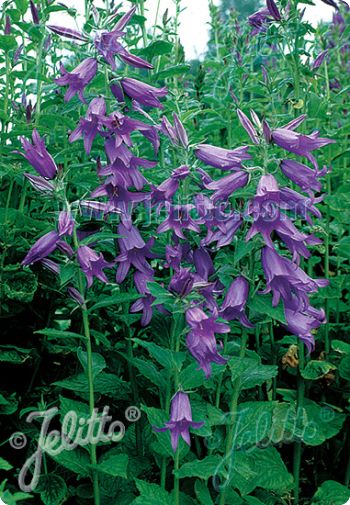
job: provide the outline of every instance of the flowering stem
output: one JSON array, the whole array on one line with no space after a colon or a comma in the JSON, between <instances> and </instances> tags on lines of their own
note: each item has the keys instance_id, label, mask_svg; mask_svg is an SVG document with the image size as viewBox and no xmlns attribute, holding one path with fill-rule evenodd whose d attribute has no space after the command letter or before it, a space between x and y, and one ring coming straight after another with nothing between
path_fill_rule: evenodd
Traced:
<instances>
[{"instance_id":1,"label":"flowering stem","mask_svg":"<svg viewBox=\"0 0 350 505\"><path fill-rule=\"evenodd\" d=\"M237 409L239 396L241 388L241 381L239 376L235 381L233 385L231 400L230 405L230 416L231 414L230 425L227 434L226 446L225 450L224 461L227 462L231 457L233 446L234 437L235 429L235 421L237 413ZM240 349L239 356L242 359L245 355L248 338L248 331L244 327L242 333L241 345ZM219 503L219 505L225 505L226 501L226 494L227 484L222 487Z\"/></svg>"},{"instance_id":2,"label":"flowering stem","mask_svg":"<svg viewBox=\"0 0 350 505\"><path fill-rule=\"evenodd\" d=\"M3 127L3 131L6 131L7 126L8 122L7 114L8 114L9 93L10 89L10 59L7 51L5 54L5 62L6 68L5 73L6 71L5 78L5 82L4 103L4 112Z\"/></svg>"},{"instance_id":3,"label":"flowering stem","mask_svg":"<svg viewBox=\"0 0 350 505\"><path fill-rule=\"evenodd\" d=\"M179 479L175 474L174 481L174 505L180 505L180 485ZM179 468L179 449L178 447L175 454L174 463L174 470L176 473Z\"/></svg>"},{"instance_id":4,"label":"flowering stem","mask_svg":"<svg viewBox=\"0 0 350 505\"><path fill-rule=\"evenodd\" d=\"M89 410L90 416L92 416L95 408L94 391L93 365L92 356L92 351L91 336L88 312L85 302L81 307L83 327L86 345L87 357L87 364L86 371L88 383L89 397ZM92 473L94 501L94 505L100 505L100 496L98 476L97 470L93 468ZM90 448L90 458L92 467L96 467L97 463L97 458L96 445L91 443ZM84 299L84 287L82 274L79 268L78 273L78 285L80 294ZM76 230L74 230L73 237L75 248L78 249L79 245Z\"/></svg>"},{"instance_id":5,"label":"flowering stem","mask_svg":"<svg viewBox=\"0 0 350 505\"><path fill-rule=\"evenodd\" d=\"M304 343L299 339L299 366L297 380L297 420L301 415L301 419L303 417L302 412L304 403L305 387L304 379L301 375L301 371L303 370L304 366ZM302 449L302 444L301 439L295 442L294 448L293 463L294 487L294 505L299 505L300 477L300 472Z\"/></svg>"}]
</instances>

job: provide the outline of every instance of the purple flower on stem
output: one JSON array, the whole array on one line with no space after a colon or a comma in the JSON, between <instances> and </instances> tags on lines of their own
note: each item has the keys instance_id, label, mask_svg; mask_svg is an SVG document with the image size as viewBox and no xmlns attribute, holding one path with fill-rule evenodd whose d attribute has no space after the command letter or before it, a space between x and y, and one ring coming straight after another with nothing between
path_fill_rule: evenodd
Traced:
<instances>
[{"instance_id":1,"label":"purple flower on stem","mask_svg":"<svg viewBox=\"0 0 350 505\"><path fill-rule=\"evenodd\" d=\"M181 166L173 171L170 177L157 186L152 186L152 191L151 198L154 203L160 202L171 201L173 197L177 191L179 187L180 181L184 179L188 176L190 172L188 166Z\"/></svg>"},{"instance_id":2,"label":"purple flower on stem","mask_svg":"<svg viewBox=\"0 0 350 505\"><path fill-rule=\"evenodd\" d=\"M328 172L326 167L321 171L317 170L313 170L307 166L298 162L294 160L282 160L280 167L285 176L300 187L303 191L307 192L314 191L318 192L321 191L322 185L318 179L323 176Z\"/></svg>"},{"instance_id":3,"label":"purple flower on stem","mask_svg":"<svg viewBox=\"0 0 350 505\"><path fill-rule=\"evenodd\" d=\"M23 266L27 266L33 263L41 260L45 258L50 254L56 249L59 238L59 234L55 231L51 231L40 238L31 248L21 263Z\"/></svg>"},{"instance_id":4,"label":"purple flower on stem","mask_svg":"<svg viewBox=\"0 0 350 505\"><path fill-rule=\"evenodd\" d=\"M85 275L87 280L87 288L92 286L94 276L104 283L108 283L108 279L103 271L104 268L112 268L115 264L106 261L103 256L102 253L98 253L89 247L87 246L79 246L77 253L77 258L81 269Z\"/></svg>"},{"instance_id":5,"label":"purple flower on stem","mask_svg":"<svg viewBox=\"0 0 350 505\"><path fill-rule=\"evenodd\" d=\"M208 184L204 184L205 188L211 190L215 190L214 194L209 198L215 203L218 201L226 201L231 195L233 193L239 189L247 185L249 177L247 173L241 171L235 172L216 181L213 181Z\"/></svg>"},{"instance_id":6,"label":"purple flower on stem","mask_svg":"<svg viewBox=\"0 0 350 505\"><path fill-rule=\"evenodd\" d=\"M158 88L152 86L132 78L122 78L120 82L124 92L132 99L136 100L139 104L151 107L163 108L163 106L159 100L159 98L165 97L167 95L168 91L166 87Z\"/></svg>"},{"instance_id":7,"label":"purple flower on stem","mask_svg":"<svg viewBox=\"0 0 350 505\"><path fill-rule=\"evenodd\" d=\"M72 39L86 42L88 39L85 35L80 32L76 30L71 28L58 26L54 25L46 25L46 27L55 33L61 36Z\"/></svg>"},{"instance_id":8,"label":"purple flower on stem","mask_svg":"<svg viewBox=\"0 0 350 505\"><path fill-rule=\"evenodd\" d=\"M274 0L266 0L266 2L267 8L270 14L276 21L280 21L281 19L281 15Z\"/></svg>"},{"instance_id":9,"label":"purple flower on stem","mask_svg":"<svg viewBox=\"0 0 350 505\"><path fill-rule=\"evenodd\" d=\"M59 215L58 222L58 232L60 237L66 235L70 236L73 234L75 222L70 213L65 211L61 211Z\"/></svg>"},{"instance_id":10,"label":"purple flower on stem","mask_svg":"<svg viewBox=\"0 0 350 505\"><path fill-rule=\"evenodd\" d=\"M27 173L22 174L27 178L32 186L33 187L37 190L43 193L48 193L53 192L55 188L53 184L48 181L44 178L40 176L37 176Z\"/></svg>"},{"instance_id":11,"label":"purple flower on stem","mask_svg":"<svg viewBox=\"0 0 350 505\"><path fill-rule=\"evenodd\" d=\"M80 63L72 72L67 72L64 66L61 63L60 73L61 71L61 77L55 79L56 83L61 86L68 86L64 99L67 102L71 100L76 93L80 100L84 103L86 103L83 93L85 88L95 76L97 71L97 62L95 58L87 58Z\"/></svg>"},{"instance_id":12,"label":"purple flower on stem","mask_svg":"<svg viewBox=\"0 0 350 505\"><path fill-rule=\"evenodd\" d=\"M134 282L138 292L144 296L133 303L130 308L130 312L133 313L142 311L141 324L143 326L147 326L150 322L152 318L153 313L152 304L155 299L150 293L150 291L147 285L148 282L153 282L154 280L152 276L148 273L146 274L142 272L138 271L134 275Z\"/></svg>"},{"instance_id":13,"label":"purple flower on stem","mask_svg":"<svg viewBox=\"0 0 350 505\"><path fill-rule=\"evenodd\" d=\"M169 230L173 231L178 238L186 239L186 238L183 232L184 229L193 231L199 233L200 229L199 225L194 221L190 215L191 210L195 208L195 206L191 204L184 205L174 205L168 206L168 215L166 219L159 225L157 229L157 233L162 233Z\"/></svg>"},{"instance_id":14,"label":"purple flower on stem","mask_svg":"<svg viewBox=\"0 0 350 505\"><path fill-rule=\"evenodd\" d=\"M36 6L33 1L34 0L30 0L30 8L33 21L34 24L39 25L40 23L40 21L37 7Z\"/></svg>"},{"instance_id":15,"label":"purple flower on stem","mask_svg":"<svg viewBox=\"0 0 350 505\"><path fill-rule=\"evenodd\" d=\"M173 397L171 401L171 408L170 419L163 428L158 428L154 427L154 430L158 432L164 432L170 429L171 435L171 443L173 451L176 452L178 445L180 435L184 441L190 446L190 436L189 429L200 429L204 424L204 422L194 422L192 419L192 412L188 394L182 391L178 391Z\"/></svg>"},{"instance_id":16,"label":"purple flower on stem","mask_svg":"<svg viewBox=\"0 0 350 505\"><path fill-rule=\"evenodd\" d=\"M184 297L191 293L194 283L194 278L192 273L191 273L189 268L181 268L172 276L169 285L169 290L176 293L181 297Z\"/></svg>"},{"instance_id":17,"label":"purple flower on stem","mask_svg":"<svg viewBox=\"0 0 350 505\"><path fill-rule=\"evenodd\" d=\"M118 241L120 249L120 253L117 257L116 260L119 264L116 276L116 281L119 285L125 279L132 265L140 272L151 277L153 276L153 269L148 263L147 258L153 259L155 256L151 251L154 241L153 237L146 243L145 243L136 227L132 226L128 228L122 224L119 224L118 229L118 233L121 237Z\"/></svg>"},{"instance_id":18,"label":"purple flower on stem","mask_svg":"<svg viewBox=\"0 0 350 505\"><path fill-rule=\"evenodd\" d=\"M316 57L311 66L311 69L314 70L318 69L322 64L328 53L328 50L326 50L322 52Z\"/></svg>"},{"instance_id":19,"label":"purple flower on stem","mask_svg":"<svg viewBox=\"0 0 350 505\"><path fill-rule=\"evenodd\" d=\"M207 316L201 308L197 307L193 307L186 311L186 319L191 329L186 338L186 344L189 351L198 362L200 368L203 370L207 379L211 374L211 363L224 364L228 361L219 354L218 355L217 346L218 344L214 333L227 333L230 331L230 327L223 323L216 322L217 317L217 313L215 313L211 316Z\"/></svg>"},{"instance_id":20,"label":"purple flower on stem","mask_svg":"<svg viewBox=\"0 0 350 505\"><path fill-rule=\"evenodd\" d=\"M5 23L4 34L6 35L10 35L11 31L11 21L9 16L7 14L5 17Z\"/></svg>"},{"instance_id":21,"label":"purple flower on stem","mask_svg":"<svg viewBox=\"0 0 350 505\"><path fill-rule=\"evenodd\" d=\"M311 152L324 146L335 142L334 140L320 137L318 130L309 135L304 135L292 130L296 127L291 123L285 127L276 129L272 131L272 139L274 143L289 152L305 157L313 164L316 169L318 168L317 162Z\"/></svg>"},{"instance_id":22,"label":"purple flower on stem","mask_svg":"<svg viewBox=\"0 0 350 505\"><path fill-rule=\"evenodd\" d=\"M37 130L33 129L32 138L33 144L30 143L26 138L22 137L20 138L22 146L25 152L20 154L28 160L28 161L39 174L40 175L48 179L53 179L56 175L57 171L57 167L53 159L46 149L44 141L40 136Z\"/></svg>"},{"instance_id":23,"label":"purple flower on stem","mask_svg":"<svg viewBox=\"0 0 350 505\"><path fill-rule=\"evenodd\" d=\"M79 120L79 124L75 130L70 134L69 141L73 142L78 139L82 136L84 137L84 147L87 154L89 154L91 150L92 144L94 139L98 133L103 131L103 121L105 117L106 109L106 105L104 99L101 97L97 97L92 100L89 105L87 110L86 117Z\"/></svg>"},{"instance_id":24,"label":"purple flower on stem","mask_svg":"<svg viewBox=\"0 0 350 505\"><path fill-rule=\"evenodd\" d=\"M84 299L81 295L79 291L75 288L71 286L67 289L69 296L80 305L82 305L81 306L85 304L85 300Z\"/></svg>"},{"instance_id":25,"label":"purple flower on stem","mask_svg":"<svg viewBox=\"0 0 350 505\"><path fill-rule=\"evenodd\" d=\"M199 144L196 149L195 153L196 157L205 163L216 168L219 168L223 170L240 170L242 167L242 161L251 159L251 156L247 153L248 147L241 147L231 150L226 149L206 144Z\"/></svg>"},{"instance_id":26,"label":"purple flower on stem","mask_svg":"<svg viewBox=\"0 0 350 505\"><path fill-rule=\"evenodd\" d=\"M237 113L239 120L241 124L248 134L250 138L254 144L259 144L259 139L258 134L255 128L252 123L246 115L239 109L237 109Z\"/></svg>"},{"instance_id":27,"label":"purple flower on stem","mask_svg":"<svg viewBox=\"0 0 350 505\"><path fill-rule=\"evenodd\" d=\"M311 332L316 329L322 324L327 323L324 309L317 309L311 306L306 307L303 311L298 311L298 300L295 298L290 298L289 302L285 302L284 311L287 323L286 328L294 335L299 337L306 345L309 353L314 350L314 337Z\"/></svg>"},{"instance_id":28,"label":"purple flower on stem","mask_svg":"<svg viewBox=\"0 0 350 505\"><path fill-rule=\"evenodd\" d=\"M178 117L174 112L173 116L174 122L174 126L171 125L168 119L164 115L162 118L161 131L167 136L168 136L172 143L176 145L181 145L185 150L188 146L188 137L185 128Z\"/></svg>"},{"instance_id":29,"label":"purple flower on stem","mask_svg":"<svg viewBox=\"0 0 350 505\"><path fill-rule=\"evenodd\" d=\"M248 319L245 313L245 306L247 302L249 293L249 283L244 277L240 276L231 283L219 312L220 317L221 317L227 321L235 320L239 320L242 325L248 328L253 328L254 326Z\"/></svg>"}]
</instances>

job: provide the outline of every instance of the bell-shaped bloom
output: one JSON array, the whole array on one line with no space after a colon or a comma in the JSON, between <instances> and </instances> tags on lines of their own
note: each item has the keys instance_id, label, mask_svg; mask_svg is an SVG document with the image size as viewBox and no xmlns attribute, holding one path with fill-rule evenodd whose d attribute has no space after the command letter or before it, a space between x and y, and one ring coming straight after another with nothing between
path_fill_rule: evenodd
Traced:
<instances>
[{"instance_id":1,"label":"bell-shaped bloom","mask_svg":"<svg viewBox=\"0 0 350 505\"><path fill-rule=\"evenodd\" d=\"M313 61L311 65L311 69L314 70L318 69L322 64L326 57L328 53L328 50L325 50L318 54L314 61Z\"/></svg>"},{"instance_id":2,"label":"bell-shaped bloom","mask_svg":"<svg viewBox=\"0 0 350 505\"><path fill-rule=\"evenodd\" d=\"M199 144L196 149L195 152L196 157L205 163L216 168L219 168L223 170L241 170L243 161L251 159L251 157L248 153L248 146L241 147L231 150L206 144Z\"/></svg>"},{"instance_id":3,"label":"bell-shaped bloom","mask_svg":"<svg viewBox=\"0 0 350 505\"><path fill-rule=\"evenodd\" d=\"M158 88L152 86L135 79L126 77L121 79L120 83L126 95L135 100L140 104L150 107L163 108L163 106L159 100L159 98L165 97L167 95L168 91L166 87Z\"/></svg>"},{"instance_id":4,"label":"bell-shaped bloom","mask_svg":"<svg viewBox=\"0 0 350 505\"><path fill-rule=\"evenodd\" d=\"M277 6L274 0L266 0L266 5L268 10L270 14L273 18L274 20L279 21L281 20L281 15Z\"/></svg>"},{"instance_id":5,"label":"bell-shaped bloom","mask_svg":"<svg viewBox=\"0 0 350 505\"><path fill-rule=\"evenodd\" d=\"M284 209L292 211L295 216L300 215L304 219L312 226L312 220L310 214L311 214L318 218L322 218L322 215L318 208L314 205L323 201L323 196L318 197L316 198L311 196L307 197L289 188L285 187L280 190L280 207Z\"/></svg>"},{"instance_id":6,"label":"bell-shaped bloom","mask_svg":"<svg viewBox=\"0 0 350 505\"><path fill-rule=\"evenodd\" d=\"M154 427L154 430L158 432L164 432L169 430L171 434L171 443L173 451L176 452L178 445L180 435L184 441L190 446L190 436L189 429L200 429L204 424L204 422L194 422L192 419L192 411L188 394L182 391L178 391L171 400L171 407L170 420L165 425L165 427L161 428Z\"/></svg>"},{"instance_id":7,"label":"bell-shaped bloom","mask_svg":"<svg viewBox=\"0 0 350 505\"><path fill-rule=\"evenodd\" d=\"M97 71L97 60L94 58L87 58L82 61L72 72L68 72L62 64L60 69L61 77L55 79L56 83L61 86L68 86L68 89L65 94L64 99L67 102L71 100L76 93L83 103L86 103L83 93L85 88L95 76Z\"/></svg>"},{"instance_id":8,"label":"bell-shaped bloom","mask_svg":"<svg viewBox=\"0 0 350 505\"><path fill-rule=\"evenodd\" d=\"M32 166L39 174L39 175L48 179L53 179L56 175L57 171L57 167L52 157L48 152L45 146L44 140L40 136L37 130L33 129L32 137L33 145L25 138L21 136L21 143L25 153L19 152Z\"/></svg>"},{"instance_id":9,"label":"bell-shaped bloom","mask_svg":"<svg viewBox=\"0 0 350 505\"><path fill-rule=\"evenodd\" d=\"M301 134L287 127L272 130L272 138L273 142L282 148L287 151L304 157L310 161L314 165L315 169L318 169L317 162L311 151L313 151L327 145L335 142L334 140L320 137L318 130L309 135Z\"/></svg>"},{"instance_id":10,"label":"bell-shaped bloom","mask_svg":"<svg viewBox=\"0 0 350 505\"><path fill-rule=\"evenodd\" d=\"M327 169L325 168L321 171L312 169L305 165L294 160L282 160L280 167L285 176L289 178L293 182L299 186L302 190L306 192L313 191L320 192L322 187L321 183L318 179L323 176L327 173Z\"/></svg>"},{"instance_id":11,"label":"bell-shaped bloom","mask_svg":"<svg viewBox=\"0 0 350 505\"><path fill-rule=\"evenodd\" d=\"M84 147L87 154L89 154L91 150L92 144L94 139L98 133L103 131L103 121L105 117L106 111L106 105L104 99L101 97L96 97L89 104L85 118L80 118L79 123L76 129L70 134L69 141L73 142L78 139L82 136L84 137Z\"/></svg>"},{"instance_id":12,"label":"bell-shaped bloom","mask_svg":"<svg viewBox=\"0 0 350 505\"><path fill-rule=\"evenodd\" d=\"M4 34L6 35L10 35L11 33L11 21L10 16L6 15L5 17L5 21Z\"/></svg>"},{"instance_id":13,"label":"bell-shaped bloom","mask_svg":"<svg viewBox=\"0 0 350 505\"><path fill-rule=\"evenodd\" d=\"M209 198L215 203L219 201L225 201L236 191L241 188L246 186L248 182L249 176L246 172L238 171L240 172L235 172L218 180L210 182L209 184L204 184L204 188L215 191L213 195Z\"/></svg>"},{"instance_id":14,"label":"bell-shaped bloom","mask_svg":"<svg viewBox=\"0 0 350 505\"><path fill-rule=\"evenodd\" d=\"M184 205L173 205L167 206L168 214L167 218L159 225L157 229L157 233L162 233L166 231L172 230L178 238L186 239L183 230L190 230L199 233L200 231L200 227L193 219L190 215L191 210L194 209L194 205L190 204Z\"/></svg>"},{"instance_id":15,"label":"bell-shaped bloom","mask_svg":"<svg viewBox=\"0 0 350 505\"><path fill-rule=\"evenodd\" d=\"M87 280L87 288L92 286L94 276L104 283L108 283L108 279L106 275L103 270L105 268L112 268L114 265L114 263L108 262L103 257L102 253L98 253L89 247L87 246L79 246L77 253L77 258L81 269L85 275Z\"/></svg>"},{"instance_id":16,"label":"bell-shaped bloom","mask_svg":"<svg viewBox=\"0 0 350 505\"><path fill-rule=\"evenodd\" d=\"M56 34L70 39L77 40L85 42L89 39L83 34L77 30L71 28L54 25L46 25L46 27Z\"/></svg>"},{"instance_id":17,"label":"bell-shaped bloom","mask_svg":"<svg viewBox=\"0 0 350 505\"><path fill-rule=\"evenodd\" d=\"M31 248L21 263L23 266L27 266L33 263L41 260L45 258L55 250L58 242L60 238L58 233L55 231L51 231L40 238Z\"/></svg>"},{"instance_id":18,"label":"bell-shaped bloom","mask_svg":"<svg viewBox=\"0 0 350 505\"><path fill-rule=\"evenodd\" d=\"M171 125L168 119L164 116L162 117L161 130L171 141L175 145L179 145L185 148L189 147L188 146L188 138L187 133L177 114L173 112L174 126Z\"/></svg>"},{"instance_id":19,"label":"bell-shaped bloom","mask_svg":"<svg viewBox=\"0 0 350 505\"><path fill-rule=\"evenodd\" d=\"M173 245L167 244L166 247L166 253L165 251L166 258L166 262L165 264L166 268L171 268L178 272L182 260L187 259L190 263L193 258L189 257L191 252L191 247L189 243L183 244L177 243Z\"/></svg>"},{"instance_id":20,"label":"bell-shaped bloom","mask_svg":"<svg viewBox=\"0 0 350 505\"><path fill-rule=\"evenodd\" d=\"M33 188L43 193L49 193L53 192L55 188L54 185L43 177L39 176L37 176L27 173L22 174L28 179Z\"/></svg>"},{"instance_id":21,"label":"bell-shaped bloom","mask_svg":"<svg viewBox=\"0 0 350 505\"><path fill-rule=\"evenodd\" d=\"M132 226L128 229L122 222L118 227L118 234L120 237L118 241L120 249L120 253L117 257L116 260L119 264L116 276L116 282L119 283L123 282L129 271L132 265L137 270L149 276L153 276L153 269L148 263L147 258L153 258L156 256L150 251L155 239L151 238L147 243L145 243L136 227Z\"/></svg>"},{"instance_id":22,"label":"bell-shaped bloom","mask_svg":"<svg viewBox=\"0 0 350 505\"><path fill-rule=\"evenodd\" d=\"M180 181L183 180L188 176L190 172L188 166L181 166L173 171L170 177L164 180L160 185L156 186L152 186L152 190L151 197L153 203L162 202L170 202L173 198L179 187Z\"/></svg>"},{"instance_id":23,"label":"bell-shaped bloom","mask_svg":"<svg viewBox=\"0 0 350 505\"><path fill-rule=\"evenodd\" d=\"M151 321L153 313L152 305L155 299L150 293L147 283L154 281L153 276L148 273L146 274L143 272L137 271L134 275L134 282L137 289L139 293L143 295L143 297L139 299L132 304L130 308L130 312L133 313L142 311L141 324L143 326L147 326Z\"/></svg>"},{"instance_id":24,"label":"bell-shaped bloom","mask_svg":"<svg viewBox=\"0 0 350 505\"><path fill-rule=\"evenodd\" d=\"M237 113L239 120L241 124L248 134L250 138L254 144L259 144L259 137L257 132L251 121L249 119L240 109L237 109Z\"/></svg>"},{"instance_id":25,"label":"bell-shaped bloom","mask_svg":"<svg viewBox=\"0 0 350 505\"><path fill-rule=\"evenodd\" d=\"M300 312L298 309L298 300L291 297L284 305L284 311L287 324L286 327L292 334L299 337L306 345L309 353L314 350L314 336L311 332L318 328L321 324L325 324L327 322L324 310L315 308L310 305Z\"/></svg>"},{"instance_id":26,"label":"bell-shaped bloom","mask_svg":"<svg viewBox=\"0 0 350 505\"><path fill-rule=\"evenodd\" d=\"M298 301L297 311L305 310L309 305L308 294L316 292L318 288L327 286L329 282L327 279L313 279L307 275L304 271L289 259L280 255L273 249L265 246L262 250L262 265L266 280L266 288L263 293L272 292L273 296L272 305L277 306L281 298L287 304L293 294Z\"/></svg>"},{"instance_id":27,"label":"bell-shaped bloom","mask_svg":"<svg viewBox=\"0 0 350 505\"><path fill-rule=\"evenodd\" d=\"M172 276L169 285L169 290L175 293L181 297L184 297L191 293L194 283L194 278L192 273L191 273L189 268L181 268Z\"/></svg>"},{"instance_id":28,"label":"bell-shaped bloom","mask_svg":"<svg viewBox=\"0 0 350 505\"><path fill-rule=\"evenodd\" d=\"M232 282L227 292L219 312L220 317L221 317L227 321L239 320L242 325L248 328L253 328L254 326L248 319L245 313L245 308L249 293L249 283L244 277L240 276Z\"/></svg>"},{"instance_id":29,"label":"bell-shaped bloom","mask_svg":"<svg viewBox=\"0 0 350 505\"><path fill-rule=\"evenodd\" d=\"M74 228L74 220L72 216L69 212L63 211L59 213L58 224L58 232L60 237L66 235L70 236L73 234Z\"/></svg>"},{"instance_id":30,"label":"bell-shaped bloom","mask_svg":"<svg viewBox=\"0 0 350 505\"><path fill-rule=\"evenodd\" d=\"M265 8L254 13L248 17L248 22L253 28L251 35L256 35L256 34L265 32L269 23L271 22L270 13L269 9Z\"/></svg>"},{"instance_id":31,"label":"bell-shaped bloom","mask_svg":"<svg viewBox=\"0 0 350 505\"><path fill-rule=\"evenodd\" d=\"M221 364L225 364L227 360L220 355L217 350L218 344L214 333L227 333L230 331L230 327L223 323L216 322L217 317L217 313L214 312L214 315L208 316L200 307L192 307L186 311L186 319L191 329L186 338L186 344L189 351L199 364L199 368L203 369L204 373L207 378L211 375L211 363Z\"/></svg>"},{"instance_id":32,"label":"bell-shaped bloom","mask_svg":"<svg viewBox=\"0 0 350 505\"><path fill-rule=\"evenodd\" d=\"M30 0L30 8L33 21L34 24L38 25L40 24L39 13L37 8L33 0Z\"/></svg>"},{"instance_id":33,"label":"bell-shaped bloom","mask_svg":"<svg viewBox=\"0 0 350 505\"><path fill-rule=\"evenodd\" d=\"M80 305L82 305L81 306L85 304L85 301L81 294L77 289L72 286L69 286L67 290L70 297Z\"/></svg>"}]
</instances>

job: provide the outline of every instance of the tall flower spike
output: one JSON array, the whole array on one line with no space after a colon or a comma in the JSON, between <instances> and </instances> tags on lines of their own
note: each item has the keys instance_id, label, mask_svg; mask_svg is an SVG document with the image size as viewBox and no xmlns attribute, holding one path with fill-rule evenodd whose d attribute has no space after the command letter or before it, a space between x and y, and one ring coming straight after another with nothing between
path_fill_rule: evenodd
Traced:
<instances>
[{"instance_id":1,"label":"tall flower spike","mask_svg":"<svg viewBox=\"0 0 350 505\"><path fill-rule=\"evenodd\" d=\"M171 400L171 408L170 419L163 428L154 427L153 429L158 432L164 432L170 429L171 435L171 443L173 451L176 452L178 445L180 435L184 441L190 446L190 436L189 429L199 429L204 425L204 421L198 422L194 422L192 419L192 411L188 395L182 391L178 391Z\"/></svg>"}]
</instances>

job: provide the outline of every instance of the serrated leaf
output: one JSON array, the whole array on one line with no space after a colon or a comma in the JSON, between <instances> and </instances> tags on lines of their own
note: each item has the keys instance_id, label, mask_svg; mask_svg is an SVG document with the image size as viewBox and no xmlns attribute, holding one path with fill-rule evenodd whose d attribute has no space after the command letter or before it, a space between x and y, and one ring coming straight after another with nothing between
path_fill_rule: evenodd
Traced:
<instances>
[{"instance_id":1,"label":"serrated leaf","mask_svg":"<svg viewBox=\"0 0 350 505\"><path fill-rule=\"evenodd\" d=\"M67 339L71 338L78 339L86 339L85 335L78 334L74 332L68 331L58 330L50 328L43 328L45 329L34 331L36 332L33 333L47 336L50 339L60 339L64 338Z\"/></svg>"},{"instance_id":2,"label":"serrated leaf","mask_svg":"<svg viewBox=\"0 0 350 505\"><path fill-rule=\"evenodd\" d=\"M301 372L302 378L309 380L317 380L322 378L330 372L337 369L337 367L331 363L325 361L317 360L310 360L305 367Z\"/></svg>"},{"instance_id":3,"label":"serrated leaf","mask_svg":"<svg viewBox=\"0 0 350 505\"><path fill-rule=\"evenodd\" d=\"M316 492L312 499L311 505L346 505L350 498L350 491L348 488L337 482L332 480L327 481L323 482Z\"/></svg>"},{"instance_id":4,"label":"serrated leaf","mask_svg":"<svg viewBox=\"0 0 350 505\"><path fill-rule=\"evenodd\" d=\"M174 472L179 478L196 477L206 480L217 473L217 470L222 460L221 456L211 455L213 456L208 456L201 460L196 460L186 463L181 466L178 471Z\"/></svg>"},{"instance_id":5,"label":"serrated leaf","mask_svg":"<svg viewBox=\"0 0 350 505\"><path fill-rule=\"evenodd\" d=\"M266 319L266 315L270 318L278 321L282 323L282 324L286 324L284 312L282 304L281 304L276 307L272 307L272 296L268 295L256 295L247 303L250 310L258 314L260 318Z\"/></svg>"},{"instance_id":6,"label":"serrated leaf","mask_svg":"<svg viewBox=\"0 0 350 505\"><path fill-rule=\"evenodd\" d=\"M120 477L127 478L128 456L127 454L114 454L106 457L95 466L91 468L96 468L100 472L102 472L113 477Z\"/></svg>"},{"instance_id":7,"label":"serrated leaf","mask_svg":"<svg viewBox=\"0 0 350 505\"><path fill-rule=\"evenodd\" d=\"M37 490L40 494L40 498L45 505L61 505L65 499L67 492L67 486L64 480L60 476L53 474L49 474L43 475L40 478Z\"/></svg>"}]
</instances>

